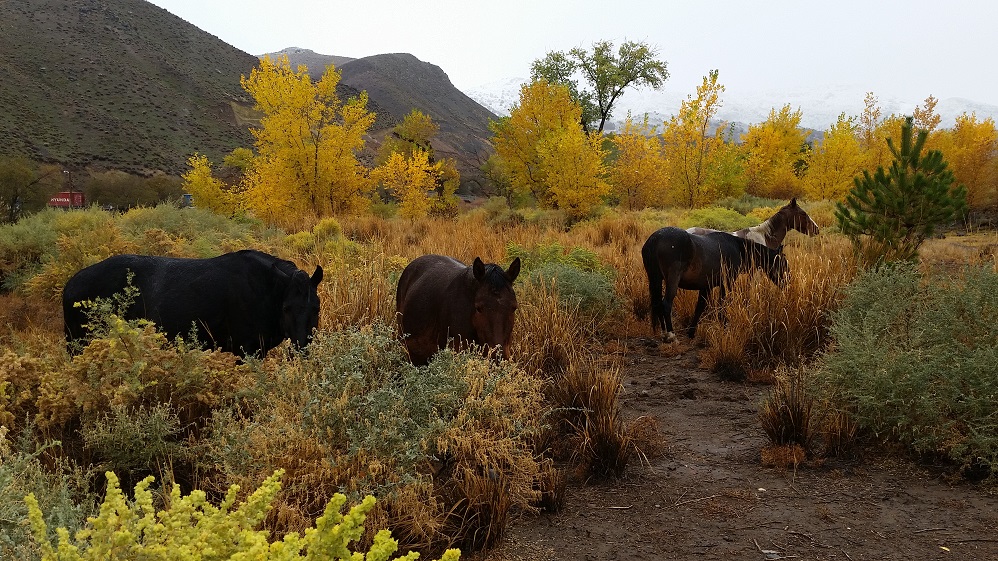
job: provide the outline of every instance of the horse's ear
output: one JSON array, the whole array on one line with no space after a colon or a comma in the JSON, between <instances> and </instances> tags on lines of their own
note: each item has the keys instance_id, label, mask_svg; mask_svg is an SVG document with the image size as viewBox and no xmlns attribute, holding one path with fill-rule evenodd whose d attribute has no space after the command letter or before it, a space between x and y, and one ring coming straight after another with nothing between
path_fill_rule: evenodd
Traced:
<instances>
[{"instance_id":1,"label":"horse's ear","mask_svg":"<svg viewBox=\"0 0 998 561\"><path fill-rule=\"evenodd\" d=\"M797 207L798 206L797 204L796 197L795 197L791 199L790 204L789 206L793 207Z\"/></svg>"},{"instance_id":2,"label":"horse's ear","mask_svg":"<svg viewBox=\"0 0 998 561\"><path fill-rule=\"evenodd\" d=\"M519 257L516 257L511 264L507 270L506 274L509 279L511 283L515 280L520 272L521 266L521 262Z\"/></svg>"},{"instance_id":3,"label":"horse's ear","mask_svg":"<svg viewBox=\"0 0 998 561\"><path fill-rule=\"evenodd\" d=\"M484 280L485 274L485 265L483 261L478 257L476 257L473 263L473 273L476 279L480 281Z\"/></svg>"},{"instance_id":4,"label":"horse's ear","mask_svg":"<svg viewBox=\"0 0 998 561\"><path fill-rule=\"evenodd\" d=\"M323 271L322 267L317 265L316 269L313 274L310 278L311 284L316 287L321 281L323 277Z\"/></svg>"}]
</instances>

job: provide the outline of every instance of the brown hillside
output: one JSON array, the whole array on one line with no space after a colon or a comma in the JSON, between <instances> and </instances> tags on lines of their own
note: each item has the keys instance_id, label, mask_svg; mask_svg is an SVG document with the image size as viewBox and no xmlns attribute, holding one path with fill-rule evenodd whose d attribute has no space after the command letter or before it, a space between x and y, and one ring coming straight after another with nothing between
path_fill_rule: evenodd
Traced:
<instances>
[{"instance_id":1,"label":"brown hillside","mask_svg":"<svg viewBox=\"0 0 998 561\"><path fill-rule=\"evenodd\" d=\"M432 144L438 156L455 158L462 176L462 190L471 193L480 192L481 181L479 168L492 152L488 122L498 117L453 86L448 76L438 66L422 61L408 53L381 54L357 59L318 54L310 50L291 47L270 55L287 55L291 66L305 65L313 79L319 79L327 65L332 64L341 71L341 86L368 92L371 110L379 113L379 118L372 130L371 148L374 149L390 128L413 109L417 109L431 116L440 127L440 132ZM387 113L391 118L382 118L382 113Z\"/></svg>"},{"instance_id":2,"label":"brown hillside","mask_svg":"<svg viewBox=\"0 0 998 561\"><path fill-rule=\"evenodd\" d=\"M438 66L422 61L407 52L369 56L348 62L340 67L343 84L367 91L369 96L394 115L403 117L415 108L432 117L441 129L432 144L438 156L456 158L462 177L462 189L467 192L478 192L481 184L479 168L492 151L488 121L497 117L452 85L448 76Z\"/></svg>"},{"instance_id":3,"label":"brown hillside","mask_svg":"<svg viewBox=\"0 0 998 561\"><path fill-rule=\"evenodd\" d=\"M70 167L96 166L142 172L158 169L177 174L185 169L187 156L195 152L205 153L216 162L231 149L253 142L247 128L237 123L233 107L249 102L238 81L255 66L257 58L231 46L162 9L142 0L20 0L0 2L0 127L0 152L23 154L39 160L59 162Z\"/></svg>"},{"instance_id":4,"label":"brown hillside","mask_svg":"<svg viewBox=\"0 0 998 561\"><path fill-rule=\"evenodd\" d=\"M141 173L162 170L175 175L184 172L189 155L201 152L217 163L235 147L252 145L249 129L251 100L240 85L240 76L248 75L258 60L145 0L0 0L0 154L20 155L77 169L89 166ZM354 59L321 55L298 48L285 50L293 64L307 64L313 73L334 62L343 71L339 94L345 99L365 89L369 94L369 109L379 115L371 133L367 159L387 132L414 107L432 116L441 127L434 146L440 156L456 158L466 191L478 192L478 168L491 152L487 123L494 115L454 87L441 69L407 54L393 54Z\"/></svg>"}]
</instances>

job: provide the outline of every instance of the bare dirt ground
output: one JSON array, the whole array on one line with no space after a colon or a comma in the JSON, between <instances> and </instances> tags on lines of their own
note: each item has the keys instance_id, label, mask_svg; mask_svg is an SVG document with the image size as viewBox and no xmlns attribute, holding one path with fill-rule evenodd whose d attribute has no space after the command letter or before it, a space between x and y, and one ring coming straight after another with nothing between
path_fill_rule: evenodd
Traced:
<instances>
[{"instance_id":1,"label":"bare dirt ground","mask_svg":"<svg viewBox=\"0 0 998 561\"><path fill-rule=\"evenodd\" d=\"M768 442L757 419L759 403L767 396L770 385L723 381L699 367L695 349L689 348L671 357L637 337L627 342L624 358L624 408L628 418L651 414L659 420L665 450L648 465L630 464L623 479L607 483L570 483L562 512L523 518L513 527L498 548L472 559L509 560L795 559L818 560L921 560L931 559L998 560L998 495L994 487L953 479L934 466L921 466L904 457L879 458L874 450L855 462L829 461L820 466L783 469L762 466L760 451Z\"/></svg>"}]
</instances>

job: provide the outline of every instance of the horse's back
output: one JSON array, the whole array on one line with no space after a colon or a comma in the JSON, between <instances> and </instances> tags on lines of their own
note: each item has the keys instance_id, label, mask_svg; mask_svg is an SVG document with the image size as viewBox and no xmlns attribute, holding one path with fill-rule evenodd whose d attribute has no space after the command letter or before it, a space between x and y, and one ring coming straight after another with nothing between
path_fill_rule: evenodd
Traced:
<instances>
[{"instance_id":1,"label":"horse's back","mask_svg":"<svg viewBox=\"0 0 998 561\"><path fill-rule=\"evenodd\" d=\"M460 274L467 269L466 265L451 257L440 255L432 254L418 257L407 265L399 279L396 299L398 308L400 312L414 305L419 301L431 300L438 303L446 294L448 285Z\"/></svg>"},{"instance_id":2,"label":"horse's back","mask_svg":"<svg viewBox=\"0 0 998 561\"><path fill-rule=\"evenodd\" d=\"M691 267L697 268L697 253L696 240L699 236L677 227L664 227L654 232L648 239L642 248L642 254L645 267L650 279L659 276L664 279L675 276L684 277Z\"/></svg>"},{"instance_id":3,"label":"horse's back","mask_svg":"<svg viewBox=\"0 0 998 561\"><path fill-rule=\"evenodd\" d=\"M396 298L399 325L403 334L417 337L424 336L434 341L438 340L436 330L446 307L445 302L465 299L465 294L451 292L450 287L454 280L467 269L467 265L449 256L431 254L417 257L404 269L398 283Z\"/></svg>"}]
</instances>

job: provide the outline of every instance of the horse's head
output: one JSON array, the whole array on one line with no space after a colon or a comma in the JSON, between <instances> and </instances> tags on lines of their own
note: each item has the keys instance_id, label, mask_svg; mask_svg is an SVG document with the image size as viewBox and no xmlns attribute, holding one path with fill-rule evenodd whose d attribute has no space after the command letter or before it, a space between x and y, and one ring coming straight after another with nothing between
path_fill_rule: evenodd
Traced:
<instances>
[{"instance_id":1,"label":"horse's head","mask_svg":"<svg viewBox=\"0 0 998 561\"><path fill-rule=\"evenodd\" d=\"M296 347L301 348L305 347L311 339L313 331L318 326L320 305L317 288L323 277L323 269L319 265L310 278L306 272L299 270L290 275L280 274L285 276L287 282L283 297L280 320L280 326L282 335L290 340Z\"/></svg>"},{"instance_id":2,"label":"horse's head","mask_svg":"<svg viewBox=\"0 0 998 561\"><path fill-rule=\"evenodd\" d=\"M782 214L789 228L794 229L810 236L818 235L819 229L816 223L810 217L798 204L795 197L790 202L779 210L777 214Z\"/></svg>"},{"instance_id":3,"label":"horse's head","mask_svg":"<svg viewBox=\"0 0 998 561\"><path fill-rule=\"evenodd\" d=\"M508 349L512 333L517 302L513 288L513 284L520 271L520 258L515 258L508 269L504 271L498 264L486 264L477 256L472 267L474 276L477 282L474 298L474 309L472 313L472 325L477 343L484 345L490 350L500 345L503 358L508 358Z\"/></svg>"}]
</instances>

